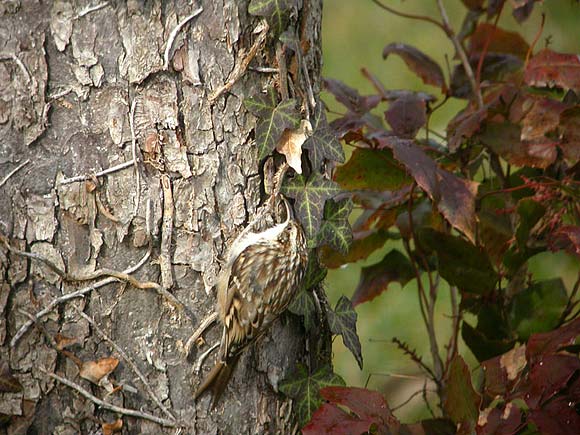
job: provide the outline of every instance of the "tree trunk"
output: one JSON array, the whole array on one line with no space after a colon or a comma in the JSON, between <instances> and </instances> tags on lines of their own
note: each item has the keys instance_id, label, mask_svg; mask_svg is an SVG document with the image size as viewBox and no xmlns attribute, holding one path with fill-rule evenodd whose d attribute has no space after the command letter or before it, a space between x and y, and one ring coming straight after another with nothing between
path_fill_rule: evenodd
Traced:
<instances>
[{"instance_id":1,"label":"tree trunk","mask_svg":"<svg viewBox=\"0 0 580 435\"><path fill-rule=\"evenodd\" d=\"M206 358L199 372L194 369L199 356L221 337L221 326L215 324L188 350L188 339L215 307L214 287L226 247L251 219L263 196L262 173L253 139L256 119L246 111L242 102L279 78L277 74L256 67L277 67L272 27L247 70L242 62L258 39L261 19L248 14L248 1L203 1L203 11L192 17L198 6L186 1L35 2L14 0L0 4L0 183L0 375L0 433L76 434L112 430L106 423L122 424L122 433L175 433L174 427L185 426L183 433L199 434L294 433L296 424L288 400L276 392L278 383L292 373L297 362L308 358L328 361L328 337L323 355L307 355L305 334L299 318L284 315L262 340L245 352L216 410L209 409L209 396L194 402L193 393L215 358L214 353ZM301 40L315 95L319 89L321 0L303 0L289 19ZM240 66L243 72L231 87L210 101ZM99 400L124 409L109 410ZM136 410L142 415L128 415L127 410Z\"/></svg>"}]
</instances>

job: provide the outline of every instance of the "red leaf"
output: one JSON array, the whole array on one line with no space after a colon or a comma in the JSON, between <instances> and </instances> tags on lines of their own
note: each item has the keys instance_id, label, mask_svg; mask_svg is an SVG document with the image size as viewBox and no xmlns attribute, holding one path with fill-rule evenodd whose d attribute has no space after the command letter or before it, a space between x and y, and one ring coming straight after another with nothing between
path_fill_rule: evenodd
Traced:
<instances>
[{"instance_id":1,"label":"red leaf","mask_svg":"<svg viewBox=\"0 0 580 435\"><path fill-rule=\"evenodd\" d=\"M426 105L424 101L413 95L400 98L393 102L385 113L385 118L393 130L395 134L402 137L411 139L416 135L420 128L424 126L427 120L426 113Z\"/></svg>"},{"instance_id":2,"label":"red leaf","mask_svg":"<svg viewBox=\"0 0 580 435\"><path fill-rule=\"evenodd\" d=\"M528 341L526 353L527 360L531 362L536 360L544 355L554 353L562 346L573 344L577 336L580 335L580 317L554 331L543 333L532 334Z\"/></svg>"},{"instance_id":3,"label":"red leaf","mask_svg":"<svg viewBox=\"0 0 580 435\"><path fill-rule=\"evenodd\" d=\"M573 165L580 161L580 107L577 106L563 111L560 116L560 130L562 133L562 142L560 146L566 159L570 165Z\"/></svg>"},{"instance_id":4,"label":"red leaf","mask_svg":"<svg viewBox=\"0 0 580 435\"><path fill-rule=\"evenodd\" d=\"M558 397L540 409L535 409L531 411L528 417L528 421L533 422L537 427L539 431L542 435L577 435L580 427L580 416L576 411L574 407L569 405L569 400L564 397Z\"/></svg>"},{"instance_id":5,"label":"red leaf","mask_svg":"<svg viewBox=\"0 0 580 435\"><path fill-rule=\"evenodd\" d=\"M463 232L470 241L475 242L475 200L479 183L459 178L451 173L438 167L436 163L420 148L411 141L407 140L401 140L391 137L382 137L379 141L381 145L391 148L396 159L403 163L420 187L426 192L442 214L453 227Z\"/></svg>"},{"instance_id":6,"label":"red leaf","mask_svg":"<svg viewBox=\"0 0 580 435\"><path fill-rule=\"evenodd\" d=\"M522 426L522 412L513 402L509 402L504 406L492 408L491 410L487 409L482 411L479 416L478 425L476 429L477 435L514 435Z\"/></svg>"},{"instance_id":7,"label":"red leaf","mask_svg":"<svg viewBox=\"0 0 580 435\"><path fill-rule=\"evenodd\" d=\"M529 386L523 389L524 397L529 407L534 408L546 402L564 388L576 370L580 370L580 360L576 356L558 354L554 355L545 355L536 362L531 365L529 377Z\"/></svg>"},{"instance_id":8,"label":"red leaf","mask_svg":"<svg viewBox=\"0 0 580 435\"><path fill-rule=\"evenodd\" d=\"M488 23L480 23L470 38L468 51L469 55L479 54L484 51L485 47L488 43L487 52L504 53L513 54L523 59L525 59L529 46L523 37L519 33L507 31Z\"/></svg>"},{"instance_id":9,"label":"red leaf","mask_svg":"<svg viewBox=\"0 0 580 435\"><path fill-rule=\"evenodd\" d=\"M326 90L333 94L337 100L350 110L357 113L366 113L380 103L381 97L376 95L366 96L361 96L358 91L350 87L338 80L330 79L324 79L323 83Z\"/></svg>"},{"instance_id":10,"label":"red leaf","mask_svg":"<svg viewBox=\"0 0 580 435\"><path fill-rule=\"evenodd\" d=\"M385 59L392 53L399 55L411 70L421 78L424 83L439 87L441 88L442 93L446 93L447 89L443 73L439 65L431 58L414 47L400 43L392 43L383 48L383 58Z\"/></svg>"},{"instance_id":11,"label":"red leaf","mask_svg":"<svg viewBox=\"0 0 580 435\"><path fill-rule=\"evenodd\" d=\"M370 427L370 423L351 416L332 404L325 403L313 413L311 421L302 429L302 435L359 435L368 432Z\"/></svg>"},{"instance_id":12,"label":"red leaf","mask_svg":"<svg viewBox=\"0 0 580 435\"><path fill-rule=\"evenodd\" d=\"M398 251L393 249L385 256L381 262L367 267L362 268L360 280L358 285L352 298L352 304L355 306L361 303L372 300L386 290L391 282L400 282L402 287L415 276L414 271L410 262L403 254Z\"/></svg>"},{"instance_id":13,"label":"red leaf","mask_svg":"<svg viewBox=\"0 0 580 435\"><path fill-rule=\"evenodd\" d=\"M395 425L399 423L391 412L384 398L380 393L362 388L335 386L321 388L320 392L323 398L333 403L339 404L347 407L361 418L378 424Z\"/></svg>"},{"instance_id":14,"label":"red leaf","mask_svg":"<svg viewBox=\"0 0 580 435\"><path fill-rule=\"evenodd\" d=\"M545 135L551 131L555 131L560 123L560 115L569 105L556 100L545 98L529 98L525 104L531 105L531 109L527 111L522 121L521 139L533 141L538 140L546 141Z\"/></svg>"},{"instance_id":15,"label":"red leaf","mask_svg":"<svg viewBox=\"0 0 580 435\"><path fill-rule=\"evenodd\" d=\"M580 58L575 54L571 54L557 53L548 49L544 49L535 55L529 62L525 70L524 79L526 83L531 86L542 87L550 87L555 86L567 89L580 89Z\"/></svg>"},{"instance_id":16,"label":"red leaf","mask_svg":"<svg viewBox=\"0 0 580 435\"><path fill-rule=\"evenodd\" d=\"M452 119L447 128L448 144L449 150L453 153L461 146L465 139L471 138L476 132L480 130L482 123L487 117L487 109L482 109L476 111L466 110L459 113L456 117Z\"/></svg>"}]
</instances>

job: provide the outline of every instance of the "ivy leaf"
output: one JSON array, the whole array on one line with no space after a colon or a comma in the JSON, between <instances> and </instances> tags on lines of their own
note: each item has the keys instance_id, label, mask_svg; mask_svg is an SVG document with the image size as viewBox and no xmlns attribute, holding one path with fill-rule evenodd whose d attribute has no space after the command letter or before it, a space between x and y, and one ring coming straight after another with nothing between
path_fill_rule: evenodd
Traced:
<instances>
[{"instance_id":1,"label":"ivy leaf","mask_svg":"<svg viewBox=\"0 0 580 435\"><path fill-rule=\"evenodd\" d=\"M330 200L326 202L324 213L324 219L319 233L318 234L319 245L328 245L340 252L346 255L351 244L353 236L348 219L352 210L353 205L351 199L347 199L337 202Z\"/></svg>"},{"instance_id":2,"label":"ivy leaf","mask_svg":"<svg viewBox=\"0 0 580 435\"><path fill-rule=\"evenodd\" d=\"M316 110L313 121L313 132L309 139L304 143L303 147L309 150L309 156L314 169L319 171L325 159L340 163L344 163L345 159L344 151L334 132L333 132L328 123L326 117L324 104L319 101Z\"/></svg>"},{"instance_id":3,"label":"ivy leaf","mask_svg":"<svg viewBox=\"0 0 580 435\"><path fill-rule=\"evenodd\" d=\"M332 372L331 366L324 366L312 374L309 374L305 366L301 364L299 364L295 373L280 383L279 390L288 397L294 399L295 409L301 427L305 425L311 418L312 414L322 403L322 399L320 395L320 389L329 386L344 386L345 382L341 377Z\"/></svg>"},{"instance_id":4,"label":"ivy leaf","mask_svg":"<svg viewBox=\"0 0 580 435\"><path fill-rule=\"evenodd\" d=\"M327 269L320 266L315 254L310 256L302 286L303 290L310 290L320 283L324 280L327 274Z\"/></svg>"},{"instance_id":5,"label":"ivy leaf","mask_svg":"<svg viewBox=\"0 0 580 435\"><path fill-rule=\"evenodd\" d=\"M291 179L285 181L281 188L281 192L288 197L295 199L295 203L294 208L300 221L304 228L310 244L315 244L316 240L316 236L320 228L322 219L325 201L339 193L340 189L338 185L332 181L326 179L320 174L316 172L311 174L308 179L303 175L299 175Z\"/></svg>"},{"instance_id":6,"label":"ivy leaf","mask_svg":"<svg viewBox=\"0 0 580 435\"><path fill-rule=\"evenodd\" d=\"M310 330L313 324L313 319L315 311L315 307L313 297L310 292L304 289L301 289L293 300L288 307L289 311L294 314L303 317L304 327L307 332Z\"/></svg>"},{"instance_id":7,"label":"ivy leaf","mask_svg":"<svg viewBox=\"0 0 580 435\"><path fill-rule=\"evenodd\" d=\"M252 15L265 17L276 34L282 33L285 29L288 12L295 1L291 0L251 0L247 11Z\"/></svg>"},{"instance_id":8,"label":"ivy leaf","mask_svg":"<svg viewBox=\"0 0 580 435\"><path fill-rule=\"evenodd\" d=\"M354 306L364 302L372 300L386 290L391 282L399 282L403 287L408 282L415 277L414 269L406 256L397 250L393 249L378 263L367 267L362 268L360 281L354 293L352 302Z\"/></svg>"},{"instance_id":9,"label":"ivy leaf","mask_svg":"<svg viewBox=\"0 0 580 435\"><path fill-rule=\"evenodd\" d=\"M342 296L337 303L334 311L328 311L328 318L330 330L334 334L341 335L345 346L349 349L355 358L361 370L363 367L363 361L360 341L356 331L356 325L357 315L350 300L346 296Z\"/></svg>"},{"instance_id":10,"label":"ivy leaf","mask_svg":"<svg viewBox=\"0 0 580 435\"><path fill-rule=\"evenodd\" d=\"M256 140L259 152L258 158L261 160L270 154L275 148L286 129L296 129L300 123L300 116L296 108L296 100L290 99L278 103L275 89L271 87L266 94L245 100L244 104L248 110L260 119L256 127Z\"/></svg>"}]
</instances>

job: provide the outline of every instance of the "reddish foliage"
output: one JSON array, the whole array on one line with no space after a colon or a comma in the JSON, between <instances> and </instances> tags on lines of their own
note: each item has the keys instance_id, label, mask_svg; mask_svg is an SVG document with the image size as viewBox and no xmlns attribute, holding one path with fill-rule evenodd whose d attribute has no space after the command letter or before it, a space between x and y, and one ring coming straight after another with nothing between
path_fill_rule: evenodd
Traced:
<instances>
[{"instance_id":1,"label":"reddish foliage","mask_svg":"<svg viewBox=\"0 0 580 435\"><path fill-rule=\"evenodd\" d=\"M529 45L519 33L507 31L488 23L480 23L469 39L469 44L468 51L470 55L481 53L485 51L490 52L514 54L524 60L529 49Z\"/></svg>"},{"instance_id":2,"label":"reddish foliage","mask_svg":"<svg viewBox=\"0 0 580 435\"><path fill-rule=\"evenodd\" d=\"M538 53L531 59L526 68L524 77L527 84L531 86L546 87L551 87L555 86L567 89L580 89L580 60L577 54L569 54L557 53L548 49L544 49Z\"/></svg>"}]
</instances>

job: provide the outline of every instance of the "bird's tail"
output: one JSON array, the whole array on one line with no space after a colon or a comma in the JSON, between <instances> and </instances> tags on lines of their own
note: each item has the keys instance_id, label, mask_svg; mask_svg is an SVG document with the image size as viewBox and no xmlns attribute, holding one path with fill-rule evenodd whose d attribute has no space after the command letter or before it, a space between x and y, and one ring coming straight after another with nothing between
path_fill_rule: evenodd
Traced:
<instances>
[{"instance_id":1,"label":"bird's tail","mask_svg":"<svg viewBox=\"0 0 580 435\"><path fill-rule=\"evenodd\" d=\"M239 354L225 361L220 360L219 359L194 394L194 399L196 399L206 391L211 389L212 395L212 407L215 407L225 389L226 386L232 375L234 369L239 358Z\"/></svg>"}]
</instances>

